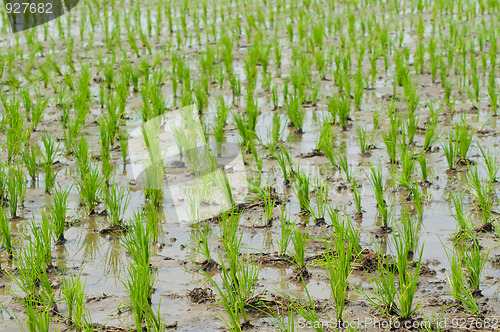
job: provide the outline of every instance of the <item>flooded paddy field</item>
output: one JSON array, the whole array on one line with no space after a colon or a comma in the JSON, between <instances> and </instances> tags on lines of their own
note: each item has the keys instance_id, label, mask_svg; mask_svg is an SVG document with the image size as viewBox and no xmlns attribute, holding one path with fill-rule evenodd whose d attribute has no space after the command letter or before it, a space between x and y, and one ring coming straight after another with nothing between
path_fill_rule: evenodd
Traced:
<instances>
[{"instance_id":1,"label":"flooded paddy field","mask_svg":"<svg viewBox=\"0 0 500 332\"><path fill-rule=\"evenodd\" d=\"M81 0L73 10L49 23L16 34L10 33L6 14L2 14L0 64L1 96L0 149L0 243L0 329L4 331L243 331L388 331L499 330L500 230L498 191L498 40L499 1L262 1Z\"/></svg>"}]
</instances>

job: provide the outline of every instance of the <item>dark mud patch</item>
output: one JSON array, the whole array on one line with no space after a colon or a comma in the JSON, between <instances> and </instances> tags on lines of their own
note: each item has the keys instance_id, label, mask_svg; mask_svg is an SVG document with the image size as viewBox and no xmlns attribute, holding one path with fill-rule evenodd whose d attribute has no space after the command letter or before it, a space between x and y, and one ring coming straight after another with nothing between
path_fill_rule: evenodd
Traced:
<instances>
[{"instance_id":1,"label":"dark mud patch","mask_svg":"<svg viewBox=\"0 0 500 332\"><path fill-rule=\"evenodd\" d=\"M292 275L290 278L291 281L299 282L304 281L306 281L310 279L312 274L308 271L306 267L305 266L301 268L294 268Z\"/></svg>"},{"instance_id":2,"label":"dark mud patch","mask_svg":"<svg viewBox=\"0 0 500 332\"><path fill-rule=\"evenodd\" d=\"M283 255L268 253L252 253L250 254L249 255L250 259L259 264L265 265L268 266L289 266L293 264L293 262L292 258L288 255Z\"/></svg>"},{"instance_id":3,"label":"dark mud patch","mask_svg":"<svg viewBox=\"0 0 500 332\"><path fill-rule=\"evenodd\" d=\"M308 159L306 158L311 158L319 156L324 156L324 153L319 150L315 149L313 151L306 153L302 153L298 155L299 158Z\"/></svg>"},{"instance_id":4,"label":"dark mud patch","mask_svg":"<svg viewBox=\"0 0 500 332\"><path fill-rule=\"evenodd\" d=\"M89 297L86 299L86 303L93 302L98 302L105 299L112 297L113 296L108 295L104 293L102 295L98 296L93 296Z\"/></svg>"},{"instance_id":5,"label":"dark mud patch","mask_svg":"<svg viewBox=\"0 0 500 332\"><path fill-rule=\"evenodd\" d=\"M426 277L434 276L437 274L436 271L430 268L429 267L427 264L423 264L425 265L421 265L419 273L420 276L428 276Z\"/></svg>"},{"instance_id":6,"label":"dark mud patch","mask_svg":"<svg viewBox=\"0 0 500 332\"><path fill-rule=\"evenodd\" d=\"M206 260L202 262L195 264L198 265L200 269L207 272L208 271L220 271L221 269L220 265L214 260L213 259L207 260Z\"/></svg>"},{"instance_id":7,"label":"dark mud patch","mask_svg":"<svg viewBox=\"0 0 500 332\"><path fill-rule=\"evenodd\" d=\"M198 304L212 303L216 301L215 296L211 288L203 288L197 287L187 293L187 295L191 302Z\"/></svg>"},{"instance_id":8,"label":"dark mud patch","mask_svg":"<svg viewBox=\"0 0 500 332\"><path fill-rule=\"evenodd\" d=\"M128 231L127 228L121 225L118 225L114 226L110 226L98 232L102 235L109 234L118 236L125 235L126 235Z\"/></svg>"}]
</instances>

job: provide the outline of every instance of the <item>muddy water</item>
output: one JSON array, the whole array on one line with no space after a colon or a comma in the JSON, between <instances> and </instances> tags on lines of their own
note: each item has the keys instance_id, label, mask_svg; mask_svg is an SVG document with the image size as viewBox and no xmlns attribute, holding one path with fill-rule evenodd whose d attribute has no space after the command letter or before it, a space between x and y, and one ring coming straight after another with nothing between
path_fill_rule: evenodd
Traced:
<instances>
[{"instance_id":1,"label":"muddy water","mask_svg":"<svg viewBox=\"0 0 500 332\"><path fill-rule=\"evenodd\" d=\"M98 216L87 217L80 207L77 189L73 186L70 196L70 209L68 213L77 223L66 231L67 243L53 248L54 264L63 269L81 273L86 279L85 291L89 299L88 305L94 322L116 326L132 326L132 321L125 307L127 296L122 282L126 279L129 260L117 237L97 233L108 225L106 218ZM199 259L190 248L194 245L189 236L190 227L177 214L173 202L179 203L179 198L168 194L162 208L162 222L159 243L153 246L152 264L157 268L157 284L153 299L153 307L160 306L168 324L178 322L177 329L181 331L219 331L222 323L217 319L220 306L191 303L186 294L193 288L210 286L191 261ZM388 105L387 97L392 95L392 69L377 78L374 90L365 90L361 110L352 114L352 124L345 133L336 127L336 144L345 151L362 194L363 219L354 221L360 232L362 246L393 254L395 249L387 237L377 237L370 231L381 225L372 188L367 180L365 163L381 164L384 168L384 182L388 203L395 208L393 214L394 226L398 223L399 208L406 204L407 191L399 191L389 173L384 143L378 134L374 140L375 149L370 157L360 156L354 125L363 125L371 132L373 128L372 116L375 109L381 112L381 126L388 126L384 115ZM422 190L427 197L418 240L424 246L423 259L437 275L421 277L415 302L423 304L422 311L427 314L440 312L442 302L451 299L446 278L450 272L443 246L457 227L451 213L447 188L462 188L466 172L462 170L452 177L446 174L446 161L441 150L426 154L432 186ZM348 215L354 213L350 190L336 190L343 182L339 171L332 167L325 157L299 158L299 154L311 152L315 147L320 128L320 119L326 112L325 100L334 89L331 75L327 75L328 81L321 81L321 99L318 106L307 107L303 134L297 135L287 125L287 116L283 110L273 111L268 90L256 89L260 114L256 132L265 141L274 114L280 114L284 132L282 139L290 146L295 164L312 174L328 178L329 188L329 203L345 208ZM262 222L262 211L255 209L244 213L241 221L244 253L273 252L278 249L275 240L279 238L280 230L278 221L269 229L256 229L248 226ZM256 290L268 296L286 292L305 299L306 293L303 285L289 280L292 270L290 266L267 266L263 265ZM44 194L44 178L41 174L37 182L28 184L26 207L20 211L21 220L12 221L12 229L15 235L28 233L26 221L33 217L40 222L40 211L51 198ZM500 315L499 291L500 267L488 261L481 286L484 297L477 300L485 304L490 318ZM491 130L489 135L475 135L475 140L482 146L498 151L499 142L496 131L500 119L488 115L487 98L483 96L479 114L469 114L470 123ZM291 217L299 219L299 203L292 190L282 185L283 181L275 161L267 158L264 162L263 182L272 183L284 198ZM126 214L127 219L144 203L144 195L141 185L130 185L131 164L122 165L119 151L113 151L113 160L117 167L115 178L118 184L131 188L132 199ZM427 118L425 103L444 96L438 83L432 83L429 74L418 76L422 103L416 112L421 126ZM331 291L324 269L314 265L309 267L312 277L306 284L309 292L314 299L324 301L330 299ZM94 120L103 112L97 104L99 84L93 82L91 89L94 95L92 110L83 133L97 155L99 130ZM13 299L12 293L19 290L6 276L0 278L0 299L8 311L17 315L21 321L25 320L21 307ZM355 291L350 290L346 320L373 316L374 311ZM74 158L60 156L58 183L71 186L77 173ZM307 251L308 257L321 252L321 240L331 229L313 226L312 222L307 226L310 236ZM40 128L52 131L54 136L63 136L58 121L60 110L51 102ZM127 130L141 124L136 112L140 106L140 95L131 93L127 107ZM491 249L490 258L500 255L498 240L489 234L479 234L481 246ZM234 71L244 80L242 56L247 52L244 37L235 53ZM197 75L197 53L200 49L196 43L185 49L193 75ZM350 279L350 285L369 288L369 279L364 272L354 271ZM0 314L0 328L4 331L19 331L16 323L2 310ZM268 320L253 312L250 316L257 330L271 329ZM440 128L445 132L453 123L451 114L445 113L440 116ZM292 53L287 48L283 55L283 74L290 70ZM211 245L215 259L223 254L220 243L212 236ZM238 143L237 131L230 125L226 133L227 142ZM470 111L469 102L458 100L455 119L465 110ZM229 89L220 89L213 94L223 95L228 104L234 103ZM471 150L470 158L484 166L475 144ZM415 38L406 33L402 42L413 50ZM467 313L446 311L446 315L453 317L466 317ZM174 100L168 85L164 92L166 99ZM416 145L423 144L423 133L417 133ZM49 32L56 34L55 22L49 24ZM466 199L466 211L472 211L472 203ZM272 84L281 85L283 79L275 77ZM96 50L104 50L103 44L96 41ZM474 221L480 226L480 216L474 214ZM34 140L40 140L41 132L32 135ZM243 111L244 107L232 107L233 111ZM24 243L20 239L15 247L20 248ZM378 68L383 68L383 61L379 58ZM279 207L274 210L275 217L279 217ZM216 99L212 97L210 101L212 109ZM103 36L97 33L94 38L101 40ZM188 210L188 202L184 200L183 207ZM498 194L499 184L495 182L494 187ZM262 156L267 156L267 151L261 149ZM170 65L166 60L163 64L166 69ZM73 33L77 35L77 27L73 26ZM140 59L131 58L135 65ZM62 314L67 310L60 304ZM215 272L213 277L220 282ZM59 325L54 321L53 329ZM363 68L369 68L365 62ZM207 122L214 118L209 116Z\"/></svg>"}]
</instances>

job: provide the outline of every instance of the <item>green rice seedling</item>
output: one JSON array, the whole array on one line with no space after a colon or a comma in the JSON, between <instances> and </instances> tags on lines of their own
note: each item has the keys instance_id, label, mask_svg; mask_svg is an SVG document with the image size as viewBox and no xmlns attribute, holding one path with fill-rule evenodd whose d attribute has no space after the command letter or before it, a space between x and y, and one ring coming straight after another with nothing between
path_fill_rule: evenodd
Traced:
<instances>
[{"instance_id":1,"label":"green rice seedling","mask_svg":"<svg viewBox=\"0 0 500 332\"><path fill-rule=\"evenodd\" d=\"M53 204L49 205L49 210L51 215L52 225L53 232L56 240L56 244L63 244L66 240L64 236L64 232L66 224L66 213L68 209L67 204L67 199L71 189L71 186L65 190L60 186L54 189L53 194Z\"/></svg>"},{"instance_id":2,"label":"green rice seedling","mask_svg":"<svg viewBox=\"0 0 500 332\"><path fill-rule=\"evenodd\" d=\"M348 216L342 215L339 210L330 205L329 205L327 209L333 228L335 235L344 238L347 243L353 248L353 253L361 253L361 248L359 235L357 231L354 227L351 220Z\"/></svg>"},{"instance_id":3,"label":"green rice seedling","mask_svg":"<svg viewBox=\"0 0 500 332\"><path fill-rule=\"evenodd\" d=\"M293 232L296 227L296 223L289 220L287 211L284 204L282 204L281 207L280 230L281 235L277 243L279 248L279 252L280 256L284 256L288 252L288 248L294 233Z\"/></svg>"},{"instance_id":4,"label":"green rice seedling","mask_svg":"<svg viewBox=\"0 0 500 332\"><path fill-rule=\"evenodd\" d=\"M202 256L205 262L211 262L212 258L211 250L209 240L210 231L210 227L207 225L194 224L191 228L190 236L193 242L196 243L196 246L193 246L192 250L196 253Z\"/></svg>"},{"instance_id":5,"label":"green rice seedling","mask_svg":"<svg viewBox=\"0 0 500 332\"><path fill-rule=\"evenodd\" d=\"M94 214L96 205L99 203L99 197L101 193L104 180L101 175L99 168L96 166L91 166L86 173L81 175L81 177L76 179L79 190L80 197L82 201L81 203L85 206L86 212L90 215Z\"/></svg>"},{"instance_id":6,"label":"green rice seedling","mask_svg":"<svg viewBox=\"0 0 500 332\"><path fill-rule=\"evenodd\" d=\"M487 88L490 100L490 107L493 111L495 116L496 114L497 116L498 104L498 98L496 86L496 76L493 72L493 69L491 74L489 75Z\"/></svg>"},{"instance_id":7,"label":"green rice seedling","mask_svg":"<svg viewBox=\"0 0 500 332\"><path fill-rule=\"evenodd\" d=\"M410 318L421 305L414 307L413 304L420 271L422 265L421 261L423 252L423 246L420 252L416 267L413 273L409 271L407 259L410 248L406 244L406 240L401 237L395 240L395 244L397 255L397 260L396 265L399 276L399 288L396 294L396 300L395 302L397 306L398 316L404 318Z\"/></svg>"},{"instance_id":8,"label":"green rice seedling","mask_svg":"<svg viewBox=\"0 0 500 332\"><path fill-rule=\"evenodd\" d=\"M317 224L319 222L324 222L326 213L328 196L328 187L326 183L322 179L318 177L315 181L314 186L314 192L316 197L316 203L315 208L310 209L310 212Z\"/></svg>"},{"instance_id":9,"label":"green rice seedling","mask_svg":"<svg viewBox=\"0 0 500 332\"><path fill-rule=\"evenodd\" d=\"M45 130L42 136L42 139L45 151L46 152L42 155L43 159L43 166L45 173L45 192L50 193L54 185L57 174L53 169L53 165L58 154L59 144L56 144L56 142Z\"/></svg>"},{"instance_id":10,"label":"green rice seedling","mask_svg":"<svg viewBox=\"0 0 500 332\"><path fill-rule=\"evenodd\" d=\"M374 276L367 274L369 279L373 294L371 295L367 293L361 288L355 287L356 291L361 294L385 316L388 317L395 313L397 288L395 280L396 280L395 270L391 261L388 255L378 254L377 264L377 268Z\"/></svg>"},{"instance_id":11,"label":"green rice seedling","mask_svg":"<svg viewBox=\"0 0 500 332\"><path fill-rule=\"evenodd\" d=\"M367 132L366 128L358 126L356 126L355 129L356 133L358 137L358 140L361 153L364 154L371 150L372 146L373 146L372 141L373 137L369 138Z\"/></svg>"},{"instance_id":12,"label":"green rice seedling","mask_svg":"<svg viewBox=\"0 0 500 332\"><path fill-rule=\"evenodd\" d=\"M285 128L283 127L282 127L280 115L276 114L276 112L273 116L273 118L272 123L273 121L272 127L269 135L269 131L268 133L268 138L270 143L268 145L269 148L273 147L281 142L282 142L282 138L284 133Z\"/></svg>"},{"instance_id":13,"label":"green rice seedling","mask_svg":"<svg viewBox=\"0 0 500 332\"><path fill-rule=\"evenodd\" d=\"M275 310L269 306L265 306L265 309L260 309L264 314L268 315L272 325L275 331L282 332L294 332L298 331L298 327L295 320L297 314L293 308L291 303L294 303L287 300L285 304L287 309L279 310Z\"/></svg>"},{"instance_id":14,"label":"green rice seedling","mask_svg":"<svg viewBox=\"0 0 500 332\"><path fill-rule=\"evenodd\" d=\"M303 129L305 114L299 97L291 96L288 99L288 104L285 110L289 118L297 133L302 133Z\"/></svg>"},{"instance_id":15,"label":"green rice seedling","mask_svg":"<svg viewBox=\"0 0 500 332\"><path fill-rule=\"evenodd\" d=\"M287 297L287 301L292 304L293 309L304 319L308 322L313 329L318 332L324 332L323 322L316 308L315 303L310 294L304 282L304 290L306 291L307 299L304 299L296 295L292 298ZM328 321L330 321L330 318L326 312L324 312Z\"/></svg>"},{"instance_id":16,"label":"green rice seedling","mask_svg":"<svg viewBox=\"0 0 500 332\"><path fill-rule=\"evenodd\" d=\"M283 146L281 146L279 150L273 154L273 157L276 158L278 164L281 170L283 178L283 181L285 185L289 185L290 183L290 178L291 178L290 174L292 166L291 167L292 163L289 149Z\"/></svg>"},{"instance_id":17,"label":"green rice seedling","mask_svg":"<svg viewBox=\"0 0 500 332\"><path fill-rule=\"evenodd\" d=\"M252 142L255 137L255 131L252 130L247 124L245 119L241 116L233 114L233 119L235 123L238 130L238 133L241 140L241 144L245 149L245 151L247 151Z\"/></svg>"},{"instance_id":18,"label":"green rice seedling","mask_svg":"<svg viewBox=\"0 0 500 332\"><path fill-rule=\"evenodd\" d=\"M484 224L489 223L492 209L492 202L491 197L493 193L492 186L489 181L481 179L478 170L477 165L469 165L468 169L467 178L467 182L466 184L473 196L476 204L480 209L483 215L483 220Z\"/></svg>"},{"instance_id":19,"label":"green rice seedling","mask_svg":"<svg viewBox=\"0 0 500 332\"><path fill-rule=\"evenodd\" d=\"M272 225L273 216L272 218L272 216L275 204L276 204L276 198L275 196L271 194L270 187L267 187L264 191L264 221L265 225Z\"/></svg>"},{"instance_id":20,"label":"green rice seedling","mask_svg":"<svg viewBox=\"0 0 500 332\"><path fill-rule=\"evenodd\" d=\"M437 131L437 123L438 125L437 119L433 119L428 122L427 121L425 132L423 148L424 151L430 151L433 146L439 138L439 134Z\"/></svg>"},{"instance_id":21,"label":"green rice seedling","mask_svg":"<svg viewBox=\"0 0 500 332\"><path fill-rule=\"evenodd\" d=\"M355 205L358 216L361 216L362 214L361 197L359 189L356 181L354 177L355 176L351 177L351 188L353 200Z\"/></svg>"},{"instance_id":22,"label":"green rice seedling","mask_svg":"<svg viewBox=\"0 0 500 332\"><path fill-rule=\"evenodd\" d=\"M457 154L451 133L450 134L446 143L442 143L442 147L447 161L448 167L450 169L455 169L455 164L457 156Z\"/></svg>"},{"instance_id":23,"label":"green rice seedling","mask_svg":"<svg viewBox=\"0 0 500 332\"><path fill-rule=\"evenodd\" d=\"M342 322L346 299L348 284L348 279L352 271L353 248L348 242L346 246L346 239L340 236L336 239L334 247L336 254L332 254L327 240L325 240L325 244L326 250L325 257L328 275L333 298L335 303L334 307L336 314L337 321Z\"/></svg>"},{"instance_id":24,"label":"green rice seedling","mask_svg":"<svg viewBox=\"0 0 500 332\"><path fill-rule=\"evenodd\" d=\"M485 250L481 250L477 241L472 241L470 248L463 250L462 254L463 256L463 266L465 266L466 274L467 279L470 287L474 292L479 290L481 280L485 265L488 260L488 258L490 251L489 249Z\"/></svg>"},{"instance_id":25,"label":"green rice seedling","mask_svg":"<svg viewBox=\"0 0 500 332\"><path fill-rule=\"evenodd\" d=\"M114 227L121 225L123 220L124 214L130 202L131 197L130 194L130 189L118 186L116 183L112 183L105 195L105 208L110 221L111 226Z\"/></svg>"},{"instance_id":26,"label":"green rice seedling","mask_svg":"<svg viewBox=\"0 0 500 332\"><path fill-rule=\"evenodd\" d=\"M412 198L419 220L422 220L423 215L424 211L424 205L422 200L422 196L420 192L418 184L414 181L411 185L411 188Z\"/></svg>"},{"instance_id":27,"label":"green rice seedling","mask_svg":"<svg viewBox=\"0 0 500 332\"><path fill-rule=\"evenodd\" d=\"M144 210L144 217L147 222L147 226L149 229L149 233L151 237L151 241L155 243L159 242L158 241L158 236L160 232L160 216L156 206L151 202L147 202L145 205Z\"/></svg>"},{"instance_id":28,"label":"green rice seedling","mask_svg":"<svg viewBox=\"0 0 500 332\"><path fill-rule=\"evenodd\" d=\"M120 149L122 157L123 163L126 164L126 161L128 153L128 147L129 133L128 135L125 131L121 130L120 132L119 130L119 135Z\"/></svg>"},{"instance_id":29,"label":"green rice seedling","mask_svg":"<svg viewBox=\"0 0 500 332\"><path fill-rule=\"evenodd\" d=\"M422 178L426 183L429 183L428 178L428 172L426 158L424 152L424 150L422 150L419 155L417 160L418 160L420 166Z\"/></svg>"},{"instance_id":30,"label":"green rice seedling","mask_svg":"<svg viewBox=\"0 0 500 332\"><path fill-rule=\"evenodd\" d=\"M30 176L33 183L36 181L38 173L37 164L37 159L35 151L35 145L33 144L29 144L27 148L23 150L23 158L22 156L24 166L25 166L28 171L28 173Z\"/></svg>"},{"instance_id":31,"label":"green rice seedling","mask_svg":"<svg viewBox=\"0 0 500 332\"><path fill-rule=\"evenodd\" d=\"M125 236L121 238L121 242L122 246L126 249L135 265L149 268L150 258L150 229L145 224L143 219L137 211L134 215L131 225L131 229Z\"/></svg>"},{"instance_id":32,"label":"green rice seedling","mask_svg":"<svg viewBox=\"0 0 500 332\"><path fill-rule=\"evenodd\" d=\"M9 256L9 259L12 259L13 255L12 236L11 231L11 227L10 223L6 217L3 209L0 209L0 234L2 241L3 244L6 249Z\"/></svg>"},{"instance_id":33,"label":"green rice seedling","mask_svg":"<svg viewBox=\"0 0 500 332\"><path fill-rule=\"evenodd\" d=\"M368 177L370 183L374 189L376 199L377 203L377 208L382 216L384 224L384 228L388 230L390 229L388 225L389 214L388 207L383 194L384 191L382 179L382 170L380 167L376 169L373 165L368 165L370 170Z\"/></svg>"},{"instance_id":34,"label":"green rice seedling","mask_svg":"<svg viewBox=\"0 0 500 332\"><path fill-rule=\"evenodd\" d=\"M468 160L467 157L468 151L471 145L474 131L470 129L466 119L465 114L460 121L455 124L455 131L456 153L458 157L463 162Z\"/></svg>"},{"instance_id":35,"label":"green rice seedling","mask_svg":"<svg viewBox=\"0 0 500 332\"><path fill-rule=\"evenodd\" d=\"M397 138L399 127L400 129L401 122L395 113L393 104L392 103L388 111L388 115L390 122L390 127L387 133L382 132L382 136L385 144L390 163L395 164L397 163Z\"/></svg>"},{"instance_id":36,"label":"green rice seedling","mask_svg":"<svg viewBox=\"0 0 500 332\"><path fill-rule=\"evenodd\" d=\"M412 181L411 178L415 167L416 161L414 157L413 152L404 142L401 146L401 159L400 157L402 171L398 181L400 185L406 188L410 189Z\"/></svg>"},{"instance_id":37,"label":"green rice seedling","mask_svg":"<svg viewBox=\"0 0 500 332\"><path fill-rule=\"evenodd\" d=\"M347 131L347 123L349 119L350 121L350 111L351 107L350 104L350 98L344 94L342 95L337 97L338 117L339 123L343 131Z\"/></svg>"},{"instance_id":38,"label":"green rice seedling","mask_svg":"<svg viewBox=\"0 0 500 332\"><path fill-rule=\"evenodd\" d=\"M492 155L491 151L487 150L486 152L481 146L478 145L484 160L486 168L489 178L489 185L491 186L496 180L499 169L498 164L498 155L496 154Z\"/></svg>"},{"instance_id":39,"label":"green rice seedling","mask_svg":"<svg viewBox=\"0 0 500 332\"><path fill-rule=\"evenodd\" d=\"M463 269L462 260L460 256L456 250L450 250L445 247L445 251L450 265L451 275L452 276L448 276L448 281L450 285L452 291L452 295L456 302L460 303L461 306L473 314L480 312L478 306L473 296L472 291L465 278Z\"/></svg>"},{"instance_id":40,"label":"green rice seedling","mask_svg":"<svg viewBox=\"0 0 500 332\"><path fill-rule=\"evenodd\" d=\"M305 250L308 233L306 232L308 231L302 232L297 224L293 231L293 235L291 239L293 246L293 251L291 255L293 261L297 266L296 270L298 271L301 276L306 272L305 254Z\"/></svg>"},{"instance_id":41,"label":"green rice seedling","mask_svg":"<svg viewBox=\"0 0 500 332\"><path fill-rule=\"evenodd\" d=\"M347 160L347 155L344 151L344 153L341 153L337 154L336 158L337 162L337 165L342 172L347 182L350 182L353 175L352 173L352 169L350 169L349 164Z\"/></svg>"},{"instance_id":42,"label":"green rice seedling","mask_svg":"<svg viewBox=\"0 0 500 332\"><path fill-rule=\"evenodd\" d=\"M91 327L90 314L85 304L84 291L86 280L82 282L82 278L81 275L83 270L81 270L79 274L66 274L61 277L61 293L68 310L68 318L69 322L74 324L76 329L87 331Z\"/></svg>"},{"instance_id":43,"label":"green rice seedling","mask_svg":"<svg viewBox=\"0 0 500 332\"><path fill-rule=\"evenodd\" d=\"M301 213L305 214L309 212L310 202L310 179L308 175L299 169L298 169L296 173L294 185L294 190L299 202Z\"/></svg>"},{"instance_id":44,"label":"green rice seedling","mask_svg":"<svg viewBox=\"0 0 500 332\"><path fill-rule=\"evenodd\" d=\"M129 303L134 319L135 326L138 330L142 329L142 324L145 320L150 307L151 299L153 292L153 288L156 280L155 275L151 272L151 268L147 266L133 264L128 267L128 277L126 281L124 281L124 285L127 290L129 297Z\"/></svg>"},{"instance_id":45,"label":"green rice seedling","mask_svg":"<svg viewBox=\"0 0 500 332\"><path fill-rule=\"evenodd\" d=\"M39 124L48 105L49 99L42 100L38 99L31 109L31 120L32 124L31 125L31 129L32 131L36 131Z\"/></svg>"},{"instance_id":46,"label":"green rice seedling","mask_svg":"<svg viewBox=\"0 0 500 332\"><path fill-rule=\"evenodd\" d=\"M413 222L410 217L409 213L407 209L402 209L401 214L401 223L399 227L399 236L404 242L404 248L407 248L409 258L412 257L418 244L417 236L420 229L420 223Z\"/></svg>"},{"instance_id":47,"label":"green rice seedling","mask_svg":"<svg viewBox=\"0 0 500 332\"><path fill-rule=\"evenodd\" d=\"M9 196L9 207L11 218L11 219L15 219L19 217L17 216L18 202L18 189L16 176L15 171L13 168L9 168L8 171L8 180L7 184Z\"/></svg>"}]
</instances>

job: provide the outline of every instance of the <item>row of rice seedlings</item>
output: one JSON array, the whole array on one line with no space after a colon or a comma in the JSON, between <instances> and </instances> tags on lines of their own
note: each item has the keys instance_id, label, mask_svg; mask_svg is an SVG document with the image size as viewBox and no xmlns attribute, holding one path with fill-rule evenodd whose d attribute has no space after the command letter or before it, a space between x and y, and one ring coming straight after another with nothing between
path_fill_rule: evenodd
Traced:
<instances>
[{"instance_id":1,"label":"row of rice seedlings","mask_svg":"<svg viewBox=\"0 0 500 332\"><path fill-rule=\"evenodd\" d=\"M121 238L121 244L128 252L132 261L128 268L128 278L123 283L129 295L129 306L133 315L134 323L138 330L143 328L143 323L150 324L157 318L151 308L152 298L156 281L156 273L153 272L150 263L150 254L151 237L150 228L144 224L144 221L137 211L132 221L131 228L124 237Z\"/></svg>"}]
</instances>

